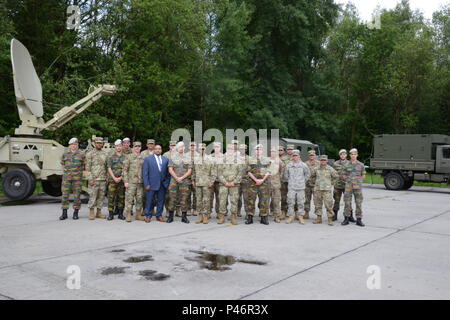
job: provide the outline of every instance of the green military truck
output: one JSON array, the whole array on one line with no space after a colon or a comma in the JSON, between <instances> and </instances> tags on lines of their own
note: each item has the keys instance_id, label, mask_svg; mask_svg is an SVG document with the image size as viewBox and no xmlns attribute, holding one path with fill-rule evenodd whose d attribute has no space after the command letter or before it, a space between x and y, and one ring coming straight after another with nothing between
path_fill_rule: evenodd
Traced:
<instances>
[{"instance_id":1,"label":"green military truck","mask_svg":"<svg viewBox=\"0 0 450 320\"><path fill-rule=\"evenodd\" d=\"M384 178L385 187L389 190L407 190L413 185L414 181L446 183L450 182L450 136L437 134L386 134L375 136L373 140L373 158L370 159L370 168L375 170L375 173L381 174Z\"/></svg>"}]
</instances>

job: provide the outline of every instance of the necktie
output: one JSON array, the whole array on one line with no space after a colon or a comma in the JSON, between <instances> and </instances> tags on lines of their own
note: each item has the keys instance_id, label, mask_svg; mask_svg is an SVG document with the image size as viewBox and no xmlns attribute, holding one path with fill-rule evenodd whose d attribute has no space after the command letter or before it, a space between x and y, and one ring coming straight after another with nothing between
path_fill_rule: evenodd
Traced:
<instances>
[{"instance_id":1,"label":"necktie","mask_svg":"<svg viewBox=\"0 0 450 320\"><path fill-rule=\"evenodd\" d=\"M161 166L162 164L160 156L157 156L157 160L158 166L159 171L161 171Z\"/></svg>"}]
</instances>

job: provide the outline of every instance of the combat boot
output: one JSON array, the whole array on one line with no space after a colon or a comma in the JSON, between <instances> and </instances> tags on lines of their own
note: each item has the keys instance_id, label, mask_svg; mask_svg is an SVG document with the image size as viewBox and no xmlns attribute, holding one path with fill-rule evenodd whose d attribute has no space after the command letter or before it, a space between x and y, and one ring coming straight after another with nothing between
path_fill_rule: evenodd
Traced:
<instances>
[{"instance_id":1,"label":"combat boot","mask_svg":"<svg viewBox=\"0 0 450 320\"><path fill-rule=\"evenodd\" d=\"M114 218L114 211L109 211L109 216L108 214L107 220L113 220Z\"/></svg>"},{"instance_id":2,"label":"combat boot","mask_svg":"<svg viewBox=\"0 0 450 320\"><path fill-rule=\"evenodd\" d=\"M353 216L353 211L351 211L349 219L349 222L355 223L356 221Z\"/></svg>"},{"instance_id":3,"label":"combat boot","mask_svg":"<svg viewBox=\"0 0 450 320\"><path fill-rule=\"evenodd\" d=\"M59 218L59 220L63 220L67 219L67 209L63 209L62 212L62 214Z\"/></svg>"},{"instance_id":4,"label":"combat boot","mask_svg":"<svg viewBox=\"0 0 450 320\"><path fill-rule=\"evenodd\" d=\"M125 217L123 215L123 209L119 209L118 212L118 219L123 220L125 220Z\"/></svg>"},{"instance_id":5,"label":"combat boot","mask_svg":"<svg viewBox=\"0 0 450 320\"><path fill-rule=\"evenodd\" d=\"M172 223L174 218L174 211L169 211L169 215L167 221L165 222L169 223Z\"/></svg>"},{"instance_id":6,"label":"combat boot","mask_svg":"<svg viewBox=\"0 0 450 320\"><path fill-rule=\"evenodd\" d=\"M334 214L333 219L332 217L332 221L337 221L338 214L338 210L333 210Z\"/></svg>"},{"instance_id":7,"label":"combat boot","mask_svg":"<svg viewBox=\"0 0 450 320\"><path fill-rule=\"evenodd\" d=\"M268 216L262 216L261 219L260 223L266 225L270 224L269 223L268 218Z\"/></svg>"},{"instance_id":8,"label":"combat boot","mask_svg":"<svg viewBox=\"0 0 450 320\"><path fill-rule=\"evenodd\" d=\"M274 220L275 223L280 223L281 221L281 215L279 215L275 217Z\"/></svg>"},{"instance_id":9,"label":"combat boot","mask_svg":"<svg viewBox=\"0 0 450 320\"><path fill-rule=\"evenodd\" d=\"M328 224L329 226L333 226L333 217L328 217Z\"/></svg>"},{"instance_id":10,"label":"combat boot","mask_svg":"<svg viewBox=\"0 0 450 320\"><path fill-rule=\"evenodd\" d=\"M198 219L194 222L197 224L198 224L202 223L204 219L203 214L199 214L198 217Z\"/></svg>"},{"instance_id":11,"label":"combat boot","mask_svg":"<svg viewBox=\"0 0 450 320\"><path fill-rule=\"evenodd\" d=\"M217 224L223 224L225 221L224 215L223 214L219 214L217 221Z\"/></svg>"},{"instance_id":12,"label":"combat boot","mask_svg":"<svg viewBox=\"0 0 450 320\"><path fill-rule=\"evenodd\" d=\"M282 213L279 219L281 220L285 220L287 216L286 217L286 212L284 211L282 211Z\"/></svg>"},{"instance_id":13,"label":"combat boot","mask_svg":"<svg viewBox=\"0 0 450 320\"><path fill-rule=\"evenodd\" d=\"M309 213L305 213L305 215L303 215L303 219L308 220L309 218Z\"/></svg>"},{"instance_id":14,"label":"combat boot","mask_svg":"<svg viewBox=\"0 0 450 320\"><path fill-rule=\"evenodd\" d=\"M289 215L285 223L288 224L290 224L294 221L295 217L296 216L292 215L290 217Z\"/></svg>"},{"instance_id":15,"label":"combat boot","mask_svg":"<svg viewBox=\"0 0 450 320\"><path fill-rule=\"evenodd\" d=\"M196 210L193 210L192 213L193 216L198 216L198 214Z\"/></svg>"},{"instance_id":16,"label":"combat boot","mask_svg":"<svg viewBox=\"0 0 450 320\"><path fill-rule=\"evenodd\" d=\"M322 224L322 217L321 216L317 216L317 217L313 222L313 224Z\"/></svg>"},{"instance_id":17,"label":"combat boot","mask_svg":"<svg viewBox=\"0 0 450 320\"><path fill-rule=\"evenodd\" d=\"M209 222L209 214L203 214L203 224L208 224Z\"/></svg>"},{"instance_id":18,"label":"combat boot","mask_svg":"<svg viewBox=\"0 0 450 320\"><path fill-rule=\"evenodd\" d=\"M96 218L103 219L107 218L106 217L106 216L101 213L101 209L99 208L97 208Z\"/></svg>"},{"instance_id":19,"label":"combat boot","mask_svg":"<svg viewBox=\"0 0 450 320\"><path fill-rule=\"evenodd\" d=\"M95 218L95 213L94 208L90 208L90 211L88 219L90 220L94 220Z\"/></svg>"},{"instance_id":20,"label":"combat boot","mask_svg":"<svg viewBox=\"0 0 450 320\"><path fill-rule=\"evenodd\" d=\"M343 225L348 225L349 223L349 217L345 216L344 219L344 221L340 224Z\"/></svg>"},{"instance_id":21,"label":"combat boot","mask_svg":"<svg viewBox=\"0 0 450 320\"><path fill-rule=\"evenodd\" d=\"M365 225L362 221L362 219L361 218L357 218L356 225L362 227L366 226Z\"/></svg>"},{"instance_id":22,"label":"combat boot","mask_svg":"<svg viewBox=\"0 0 450 320\"><path fill-rule=\"evenodd\" d=\"M79 209L74 209L73 216L73 220L78 220L79 219L78 215L79 211Z\"/></svg>"},{"instance_id":23,"label":"combat boot","mask_svg":"<svg viewBox=\"0 0 450 320\"><path fill-rule=\"evenodd\" d=\"M231 214L230 220L232 225L237 225L239 224L237 220L237 216L233 214L232 216Z\"/></svg>"},{"instance_id":24,"label":"combat boot","mask_svg":"<svg viewBox=\"0 0 450 320\"><path fill-rule=\"evenodd\" d=\"M127 213L126 218L126 222L131 222L131 218L132 218L131 214L131 210L130 209Z\"/></svg>"},{"instance_id":25,"label":"combat boot","mask_svg":"<svg viewBox=\"0 0 450 320\"><path fill-rule=\"evenodd\" d=\"M176 212L176 216L179 217L181 216L181 209L178 207L177 206Z\"/></svg>"},{"instance_id":26,"label":"combat boot","mask_svg":"<svg viewBox=\"0 0 450 320\"><path fill-rule=\"evenodd\" d=\"M303 216L301 215L299 215L299 223L303 225L305 224L304 219L303 221Z\"/></svg>"},{"instance_id":27,"label":"combat boot","mask_svg":"<svg viewBox=\"0 0 450 320\"><path fill-rule=\"evenodd\" d=\"M188 216L192 216L193 215L192 212L194 210L188 210L187 215Z\"/></svg>"},{"instance_id":28,"label":"combat boot","mask_svg":"<svg viewBox=\"0 0 450 320\"><path fill-rule=\"evenodd\" d=\"M184 223L188 223L190 222L187 217L187 213L186 212L182 212L182 217L181 221Z\"/></svg>"},{"instance_id":29,"label":"combat boot","mask_svg":"<svg viewBox=\"0 0 450 320\"><path fill-rule=\"evenodd\" d=\"M250 215L248 214L246 219L245 224L250 225L248 224L253 224L253 215Z\"/></svg>"},{"instance_id":30,"label":"combat boot","mask_svg":"<svg viewBox=\"0 0 450 320\"><path fill-rule=\"evenodd\" d=\"M136 221L144 221L145 219L143 214L143 210L138 210L140 211L136 211Z\"/></svg>"}]
</instances>

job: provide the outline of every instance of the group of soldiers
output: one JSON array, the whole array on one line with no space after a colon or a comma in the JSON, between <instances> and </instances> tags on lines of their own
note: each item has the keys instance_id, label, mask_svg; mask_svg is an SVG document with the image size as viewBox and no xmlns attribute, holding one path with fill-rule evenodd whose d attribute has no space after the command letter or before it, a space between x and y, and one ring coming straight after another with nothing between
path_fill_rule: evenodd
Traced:
<instances>
[{"instance_id":1,"label":"group of soldiers","mask_svg":"<svg viewBox=\"0 0 450 320\"><path fill-rule=\"evenodd\" d=\"M322 224L323 205L327 214L329 226L336 222L342 196L344 195L344 225L354 222L359 226L364 226L362 219L362 182L365 178L365 166L357 160L358 152L355 148L349 151L351 159L347 159L347 151L343 149L339 153L340 158L330 167L327 155L321 155L318 161L315 150L308 151L308 160L302 161L300 151L295 149L293 145L271 149L269 157L265 156L262 144L254 146L254 156L247 155L247 146L233 139L223 154L221 143L215 142L212 154L206 154L206 144L190 142L188 152L184 142L170 141L169 150L162 155L169 159L170 183L165 196L166 220L158 218L158 221L174 222L174 216L181 216L184 223L189 223L187 216L198 216L196 223L208 224L214 207L218 224L224 224L227 214L232 225L237 225L242 209L245 209L245 224L252 224L257 202L261 224L269 224L268 216L273 216L276 223L284 221L289 224L297 220L303 225L310 216L311 202L314 203L316 219L312 223ZM69 196L73 193L73 219L78 219L82 181L87 179L89 198L89 219L94 220L96 218L112 220L116 214L119 219L131 222L134 208L136 220L151 222L152 213L144 212L145 192L142 176L142 168L145 157L154 154L159 156L162 152L161 146L155 144L154 139L147 139L147 149L141 152L142 144L136 140L132 145L129 138L115 140L114 149L103 149L104 143L103 138L94 138L95 149L86 152L79 150L77 138L72 138L69 142L69 150L63 156L61 162L63 169L62 194L62 211L61 220L67 219L67 212L69 205ZM108 198L108 216L101 213L106 194ZM357 221L353 218L352 197L355 198Z\"/></svg>"}]
</instances>

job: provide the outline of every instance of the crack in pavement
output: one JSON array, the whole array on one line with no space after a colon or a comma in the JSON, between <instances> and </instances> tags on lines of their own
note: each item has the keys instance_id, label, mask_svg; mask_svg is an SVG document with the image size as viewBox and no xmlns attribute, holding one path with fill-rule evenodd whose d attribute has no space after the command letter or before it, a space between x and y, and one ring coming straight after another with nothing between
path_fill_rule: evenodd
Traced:
<instances>
[{"instance_id":1,"label":"crack in pavement","mask_svg":"<svg viewBox=\"0 0 450 320\"><path fill-rule=\"evenodd\" d=\"M410 225L403 228L396 229L396 230L388 234L376 239L374 239L366 243L354 248L337 255L306 268L263 287L240 297L236 300L242 300L251 296L267 289L275 286L289 279L306 272L310 270L325 264L329 262L368 246L374 243L385 239L390 237L395 234L405 231L408 229L417 225L436 218L446 214L450 212L450 210L448 210Z\"/></svg>"}]
</instances>

